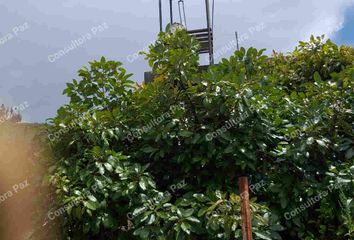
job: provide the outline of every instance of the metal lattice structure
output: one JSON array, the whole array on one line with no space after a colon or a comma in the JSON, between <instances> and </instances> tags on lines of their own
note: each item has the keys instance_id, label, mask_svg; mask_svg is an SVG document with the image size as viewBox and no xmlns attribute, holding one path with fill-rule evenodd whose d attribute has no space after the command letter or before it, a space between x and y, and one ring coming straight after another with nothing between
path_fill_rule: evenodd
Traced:
<instances>
[{"instance_id":1,"label":"metal lattice structure","mask_svg":"<svg viewBox=\"0 0 354 240\"><path fill-rule=\"evenodd\" d=\"M196 38L200 42L201 48L198 53L201 54L209 54L209 64L212 65L214 64L214 45L213 43L214 39L213 28L214 16L211 19L210 8L210 0L205 0L206 24L206 28L196 29L188 29L187 24L187 20L184 0L173 0L169 0L169 17L171 25L175 24L174 15L174 11L173 2L178 1L179 23L183 25L191 36ZM159 0L159 11L160 27L160 31L163 31L163 17L162 4L162 0ZM212 6L213 14L214 15L214 10L215 0L212 0L213 2Z\"/></svg>"},{"instance_id":2,"label":"metal lattice structure","mask_svg":"<svg viewBox=\"0 0 354 240\"><path fill-rule=\"evenodd\" d=\"M189 35L196 38L199 42L201 47L198 52L200 54L208 54L209 64L207 65L199 66L200 71L203 71L207 69L209 65L210 65L214 65L214 33L213 35L214 18L215 0L205 0L206 24L205 28L195 29L188 29L187 22L186 9L185 5L184 0L168 0L169 4L169 22L172 26L176 24L181 25L188 31ZM164 31L163 30L163 1L159 0L159 22L160 32ZM150 72L144 72L144 82L149 83L153 81L154 75ZM177 1L177 5L178 3L179 22L175 22L174 15L174 5ZM210 1L212 1L212 18L211 15L210 6Z\"/></svg>"}]
</instances>

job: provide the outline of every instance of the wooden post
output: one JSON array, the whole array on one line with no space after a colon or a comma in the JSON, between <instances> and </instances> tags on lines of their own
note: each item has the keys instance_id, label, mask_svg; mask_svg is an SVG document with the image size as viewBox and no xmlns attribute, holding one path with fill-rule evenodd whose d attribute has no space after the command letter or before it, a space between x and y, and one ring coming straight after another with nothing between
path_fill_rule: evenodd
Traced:
<instances>
[{"instance_id":1,"label":"wooden post","mask_svg":"<svg viewBox=\"0 0 354 240\"><path fill-rule=\"evenodd\" d=\"M242 226L243 240L252 240L252 230L251 215L249 197L249 192L248 177L239 177L239 188L241 199L241 208L242 222Z\"/></svg>"}]
</instances>

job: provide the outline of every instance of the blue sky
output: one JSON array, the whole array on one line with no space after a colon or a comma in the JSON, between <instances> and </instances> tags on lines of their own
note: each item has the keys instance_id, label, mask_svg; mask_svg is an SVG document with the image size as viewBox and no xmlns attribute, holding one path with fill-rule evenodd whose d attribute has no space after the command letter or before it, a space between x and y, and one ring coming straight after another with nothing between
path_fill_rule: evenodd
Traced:
<instances>
[{"instance_id":1,"label":"blue sky","mask_svg":"<svg viewBox=\"0 0 354 240\"><path fill-rule=\"evenodd\" d=\"M67 82L77 79L77 71L88 62L103 56L110 60L122 61L127 71L134 74L133 81L142 82L144 72L150 69L143 57L137 54L155 40L159 29L158 18L158 0L131 0L127 1L109 0L33 0L11 1L0 0L0 40L0 102L10 106L30 105L22 113L26 122L42 122L56 114L56 110L69 100L61 94ZM339 44L354 44L354 0L216 0L215 17L215 51L217 56L216 63L220 58L230 56L235 50L235 46L229 43L234 40L234 31L238 31L240 37L245 36L239 45L246 47L266 48L270 52L274 50L284 52L292 51L299 41L309 40L311 35L318 36L324 34ZM205 27L204 0L185 0L189 27L194 28ZM64 49L72 49L63 56L57 54ZM165 14L167 11L167 0L164 0ZM167 13L164 18L167 24Z\"/></svg>"},{"instance_id":2,"label":"blue sky","mask_svg":"<svg viewBox=\"0 0 354 240\"><path fill-rule=\"evenodd\" d=\"M338 33L336 33L334 38L332 39L338 44L344 44L354 46L354 7L350 7L346 12L345 15L345 19L343 27Z\"/></svg>"}]
</instances>

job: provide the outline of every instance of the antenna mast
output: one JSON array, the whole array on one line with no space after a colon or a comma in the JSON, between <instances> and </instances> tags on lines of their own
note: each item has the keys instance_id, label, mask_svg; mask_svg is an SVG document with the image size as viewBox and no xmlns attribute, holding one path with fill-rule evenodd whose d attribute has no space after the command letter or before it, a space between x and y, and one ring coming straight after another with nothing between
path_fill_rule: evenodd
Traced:
<instances>
[{"instance_id":1,"label":"antenna mast","mask_svg":"<svg viewBox=\"0 0 354 240\"><path fill-rule=\"evenodd\" d=\"M172 26L173 22L173 0L170 0L170 23Z\"/></svg>"},{"instance_id":2,"label":"antenna mast","mask_svg":"<svg viewBox=\"0 0 354 240\"><path fill-rule=\"evenodd\" d=\"M236 30L235 34L237 46L237 50L239 50L239 44L238 33Z\"/></svg>"},{"instance_id":3,"label":"antenna mast","mask_svg":"<svg viewBox=\"0 0 354 240\"><path fill-rule=\"evenodd\" d=\"M162 14L162 0L159 0L159 16L160 28L160 32L164 31L163 30Z\"/></svg>"},{"instance_id":4,"label":"antenna mast","mask_svg":"<svg viewBox=\"0 0 354 240\"><path fill-rule=\"evenodd\" d=\"M207 23L207 27L209 44L209 59L210 65L213 65L214 63L213 53L212 44L212 37L211 28L210 13L209 0L205 0L206 8Z\"/></svg>"}]
</instances>

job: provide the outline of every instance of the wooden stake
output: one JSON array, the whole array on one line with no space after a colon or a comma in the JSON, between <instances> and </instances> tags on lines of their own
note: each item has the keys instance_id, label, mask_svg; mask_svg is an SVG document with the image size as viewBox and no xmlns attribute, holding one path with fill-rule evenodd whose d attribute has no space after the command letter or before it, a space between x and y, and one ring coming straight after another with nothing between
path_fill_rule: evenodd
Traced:
<instances>
[{"instance_id":1,"label":"wooden stake","mask_svg":"<svg viewBox=\"0 0 354 240\"><path fill-rule=\"evenodd\" d=\"M239 177L239 189L241 197L241 208L242 222L242 226L243 240L252 240L252 230L251 215L249 197L249 192L248 177Z\"/></svg>"}]
</instances>

